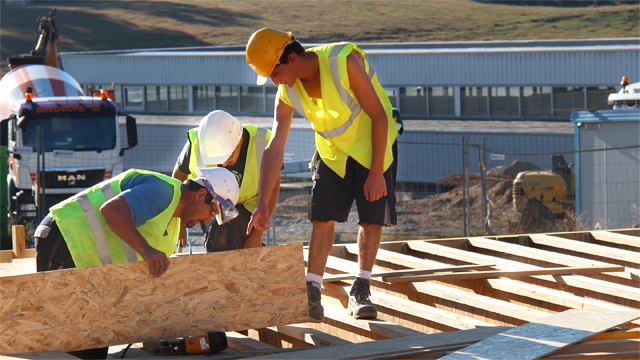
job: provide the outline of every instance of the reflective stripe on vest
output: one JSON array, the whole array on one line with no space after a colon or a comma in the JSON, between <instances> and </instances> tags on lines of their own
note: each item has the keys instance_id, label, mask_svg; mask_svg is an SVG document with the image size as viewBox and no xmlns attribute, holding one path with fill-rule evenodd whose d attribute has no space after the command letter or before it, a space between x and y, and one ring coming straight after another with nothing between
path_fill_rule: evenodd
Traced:
<instances>
[{"instance_id":1,"label":"reflective stripe on vest","mask_svg":"<svg viewBox=\"0 0 640 360\"><path fill-rule=\"evenodd\" d=\"M104 265L111 264L112 262L110 253L109 253L104 232L96 213L86 193L77 196L77 200L81 207L93 233L99 255ZM115 192L109 183L103 183L100 187L105 197L105 202L116 196ZM121 240L128 262L137 261L136 252L125 242Z\"/></svg>"},{"instance_id":2,"label":"reflective stripe on vest","mask_svg":"<svg viewBox=\"0 0 640 360\"><path fill-rule=\"evenodd\" d=\"M331 51L330 55L328 57L331 75L342 100L349 108L351 111L351 115L345 123L333 129L317 132L318 134L326 139L330 137L338 137L347 131L360 113L361 107L344 87L340 81L340 77L338 65L338 55L344 48L347 43L343 42L337 44ZM293 87L284 86L287 90L287 95L292 106L297 112L306 118L306 114L302 105L301 99ZM371 81L375 75L375 72L371 66L369 66L368 76Z\"/></svg>"}]
</instances>

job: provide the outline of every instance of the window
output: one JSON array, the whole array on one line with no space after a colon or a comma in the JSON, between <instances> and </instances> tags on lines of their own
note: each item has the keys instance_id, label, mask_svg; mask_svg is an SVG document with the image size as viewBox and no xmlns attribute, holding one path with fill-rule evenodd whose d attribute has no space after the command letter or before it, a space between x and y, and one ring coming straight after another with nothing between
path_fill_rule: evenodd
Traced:
<instances>
[{"instance_id":1,"label":"window","mask_svg":"<svg viewBox=\"0 0 640 360\"><path fill-rule=\"evenodd\" d=\"M520 116L519 105L519 88L515 87L490 87L490 115L495 116Z\"/></svg>"},{"instance_id":2,"label":"window","mask_svg":"<svg viewBox=\"0 0 640 360\"><path fill-rule=\"evenodd\" d=\"M427 87L400 87L399 91L400 93L400 107L402 114L427 115Z\"/></svg>"},{"instance_id":3,"label":"window","mask_svg":"<svg viewBox=\"0 0 640 360\"><path fill-rule=\"evenodd\" d=\"M461 95L461 115L477 115L484 116L488 115L487 110L487 98L488 88L484 87L462 87L460 97Z\"/></svg>"},{"instance_id":4,"label":"window","mask_svg":"<svg viewBox=\"0 0 640 360\"><path fill-rule=\"evenodd\" d=\"M265 87L265 106L267 114L271 114L274 112L276 96L278 88L276 87Z\"/></svg>"},{"instance_id":5,"label":"window","mask_svg":"<svg viewBox=\"0 0 640 360\"><path fill-rule=\"evenodd\" d=\"M553 87L553 101L554 105L553 116L562 116L569 117L573 109L585 109L584 87Z\"/></svg>"},{"instance_id":6,"label":"window","mask_svg":"<svg viewBox=\"0 0 640 360\"><path fill-rule=\"evenodd\" d=\"M123 109L130 110L144 110L144 95L142 86L123 86Z\"/></svg>"},{"instance_id":7,"label":"window","mask_svg":"<svg viewBox=\"0 0 640 360\"><path fill-rule=\"evenodd\" d=\"M454 87L450 86L451 87L429 87L429 115L455 115Z\"/></svg>"},{"instance_id":8,"label":"window","mask_svg":"<svg viewBox=\"0 0 640 360\"><path fill-rule=\"evenodd\" d=\"M188 93L187 86L168 86L168 111L188 111Z\"/></svg>"},{"instance_id":9,"label":"window","mask_svg":"<svg viewBox=\"0 0 640 360\"><path fill-rule=\"evenodd\" d=\"M216 86L216 109L222 110L226 111L230 113L238 113L238 91L237 86Z\"/></svg>"},{"instance_id":10,"label":"window","mask_svg":"<svg viewBox=\"0 0 640 360\"><path fill-rule=\"evenodd\" d=\"M551 87L522 87L522 116L551 116Z\"/></svg>"},{"instance_id":11,"label":"window","mask_svg":"<svg viewBox=\"0 0 640 360\"><path fill-rule=\"evenodd\" d=\"M209 112L215 110L215 101L214 103L215 95L215 86L193 86L193 110L196 111Z\"/></svg>"},{"instance_id":12,"label":"window","mask_svg":"<svg viewBox=\"0 0 640 360\"><path fill-rule=\"evenodd\" d=\"M167 96L167 86L145 86L145 110L150 111L167 111L168 107Z\"/></svg>"},{"instance_id":13,"label":"window","mask_svg":"<svg viewBox=\"0 0 640 360\"><path fill-rule=\"evenodd\" d=\"M240 86L240 112L253 113L263 113L264 109L263 90L262 86Z\"/></svg>"},{"instance_id":14,"label":"window","mask_svg":"<svg viewBox=\"0 0 640 360\"><path fill-rule=\"evenodd\" d=\"M608 98L609 94L617 92L616 87L610 87L603 86L599 87L587 87L587 103L586 107L590 109L601 110L605 110L610 108L608 104Z\"/></svg>"}]
</instances>

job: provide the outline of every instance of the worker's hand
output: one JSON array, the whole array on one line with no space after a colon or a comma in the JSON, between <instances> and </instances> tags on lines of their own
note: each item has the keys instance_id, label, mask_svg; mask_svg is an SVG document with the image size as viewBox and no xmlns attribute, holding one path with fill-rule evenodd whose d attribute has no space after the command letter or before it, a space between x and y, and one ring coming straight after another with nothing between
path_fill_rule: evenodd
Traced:
<instances>
[{"instance_id":1,"label":"worker's hand","mask_svg":"<svg viewBox=\"0 0 640 360\"><path fill-rule=\"evenodd\" d=\"M253 228L261 231L265 231L269 230L270 223L269 218L268 205L259 203L256 208L252 214L250 221L248 225L246 234L249 235Z\"/></svg>"},{"instance_id":2,"label":"worker's hand","mask_svg":"<svg viewBox=\"0 0 640 360\"><path fill-rule=\"evenodd\" d=\"M166 272L170 264L170 263L165 253L162 252L150 247L150 248L141 255L143 258L149 265L150 274L154 277L159 277L165 272Z\"/></svg>"},{"instance_id":3,"label":"worker's hand","mask_svg":"<svg viewBox=\"0 0 640 360\"><path fill-rule=\"evenodd\" d=\"M386 182L382 174L380 175L373 175L370 173L364 185L364 192L365 198L369 201L375 201L381 198L387 194Z\"/></svg>"}]
</instances>

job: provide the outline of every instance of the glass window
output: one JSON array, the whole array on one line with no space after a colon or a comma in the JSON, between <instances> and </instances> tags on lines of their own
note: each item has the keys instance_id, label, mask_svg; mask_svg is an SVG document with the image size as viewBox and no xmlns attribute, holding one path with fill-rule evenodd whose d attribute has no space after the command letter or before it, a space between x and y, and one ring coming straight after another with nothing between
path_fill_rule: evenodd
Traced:
<instances>
[{"instance_id":1,"label":"glass window","mask_svg":"<svg viewBox=\"0 0 640 360\"><path fill-rule=\"evenodd\" d=\"M569 117L573 109L585 109L584 96L584 87L553 87L553 103L554 105L553 116L564 116Z\"/></svg>"},{"instance_id":2,"label":"glass window","mask_svg":"<svg viewBox=\"0 0 640 360\"><path fill-rule=\"evenodd\" d=\"M397 108L397 88L385 88L385 91L388 96L388 97L393 108Z\"/></svg>"},{"instance_id":3,"label":"glass window","mask_svg":"<svg viewBox=\"0 0 640 360\"><path fill-rule=\"evenodd\" d=\"M143 86L123 86L124 108L127 109L133 109L140 110L144 109L144 101Z\"/></svg>"},{"instance_id":4,"label":"glass window","mask_svg":"<svg viewBox=\"0 0 640 360\"><path fill-rule=\"evenodd\" d=\"M484 87L461 87L461 115L479 115L484 116L488 115L487 110L487 96L488 88Z\"/></svg>"},{"instance_id":5,"label":"glass window","mask_svg":"<svg viewBox=\"0 0 640 360\"><path fill-rule=\"evenodd\" d=\"M145 110L150 111L167 111L168 107L167 100L167 86L145 86Z\"/></svg>"},{"instance_id":6,"label":"glass window","mask_svg":"<svg viewBox=\"0 0 640 360\"><path fill-rule=\"evenodd\" d=\"M238 112L238 93L237 86L216 86L216 109L223 110L232 113Z\"/></svg>"},{"instance_id":7,"label":"glass window","mask_svg":"<svg viewBox=\"0 0 640 360\"><path fill-rule=\"evenodd\" d=\"M608 104L608 98L609 94L617 92L616 88L611 86L608 87L604 86L599 87L587 87L587 108L591 109L600 110L605 110L610 108Z\"/></svg>"},{"instance_id":8,"label":"glass window","mask_svg":"<svg viewBox=\"0 0 640 360\"><path fill-rule=\"evenodd\" d=\"M264 109L263 92L263 88L260 86L240 86L240 112L257 113L263 113Z\"/></svg>"},{"instance_id":9,"label":"glass window","mask_svg":"<svg viewBox=\"0 0 640 360\"><path fill-rule=\"evenodd\" d=\"M450 86L451 87L429 87L429 115L455 115L454 87Z\"/></svg>"},{"instance_id":10,"label":"glass window","mask_svg":"<svg viewBox=\"0 0 640 360\"><path fill-rule=\"evenodd\" d=\"M276 87L265 87L265 104L267 114L273 114L275 108L275 104L276 96L278 88Z\"/></svg>"},{"instance_id":11,"label":"glass window","mask_svg":"<svg viewBox=\"0 0 640 360\"><path fill-rule=\"evenodd\" d=\"M490 115L495 116L520 116L519 107L519 88L515 87L490 87Z\"/></svg>"},{"instance_id":12,"label":"glass window","mask_svg":"<svg viewBox=\"0 0 640 360\"><path fill-rule=\"evenodd\" d=\"M400 93L400 109L402 114L427 115L427 100L426 87L400 87L399 91Z\"/></svg>"},{"instance_id":13,"label":"glass window","mask_svg":"<svg viewBox=\"0 0 640 360\"><path fill-rule=\"evenodd\" d=\"M188 111L188 99L187 86L168 86L168 111Z\"/></svg>"},{"instance_id":14,"label":"glass window","mask_svg":"<svg viewBox=\"0 0 640 360\"><path fill-rule=\"evenodd\" d=\"M214 100L215 98L215 86L193 86L193 110L198 111L209 112L215 110L215 104Z\"/></svg>"},{"instance_id":15,"label":"glass window","mask_svg":"<svg viewBox=\"0 0 640 360\"><path fill-rule=\"evenodd\" d=\"M522 87L522 116L551 116L551 87Z\"/></svg>"}]
</instances>

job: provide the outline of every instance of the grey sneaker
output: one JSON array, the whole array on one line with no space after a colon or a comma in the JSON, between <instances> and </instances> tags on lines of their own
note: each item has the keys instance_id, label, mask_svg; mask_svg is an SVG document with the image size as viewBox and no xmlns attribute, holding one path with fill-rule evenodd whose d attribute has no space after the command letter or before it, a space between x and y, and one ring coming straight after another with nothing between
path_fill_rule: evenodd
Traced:
<instances>
[{"instance_id":1,"label":"grey sneaker","mask_svg":"<svg viewBox=\"0 0 640 360\"><path fill-rule=\"evenodd\" d=\"M375 319L377 316L377 311L375 307L369 299L370 293L370 282L368 279L356 278L353 283L350 292L348 310L348 314L357 319Z\"/></svg>"},{"instance_id":2,"label":"grey sneaker","mask_svg":"<svg viewBox=\"0 0 640 360\"><path fill-rule=\"evenodd\" d=\"M309 316L314 320L318 321L322 321L324 317L324 310L321 304L321 290L317 287L311 282L307 280L307 289L309 312Z\"/></svg>"}]
</instances>

